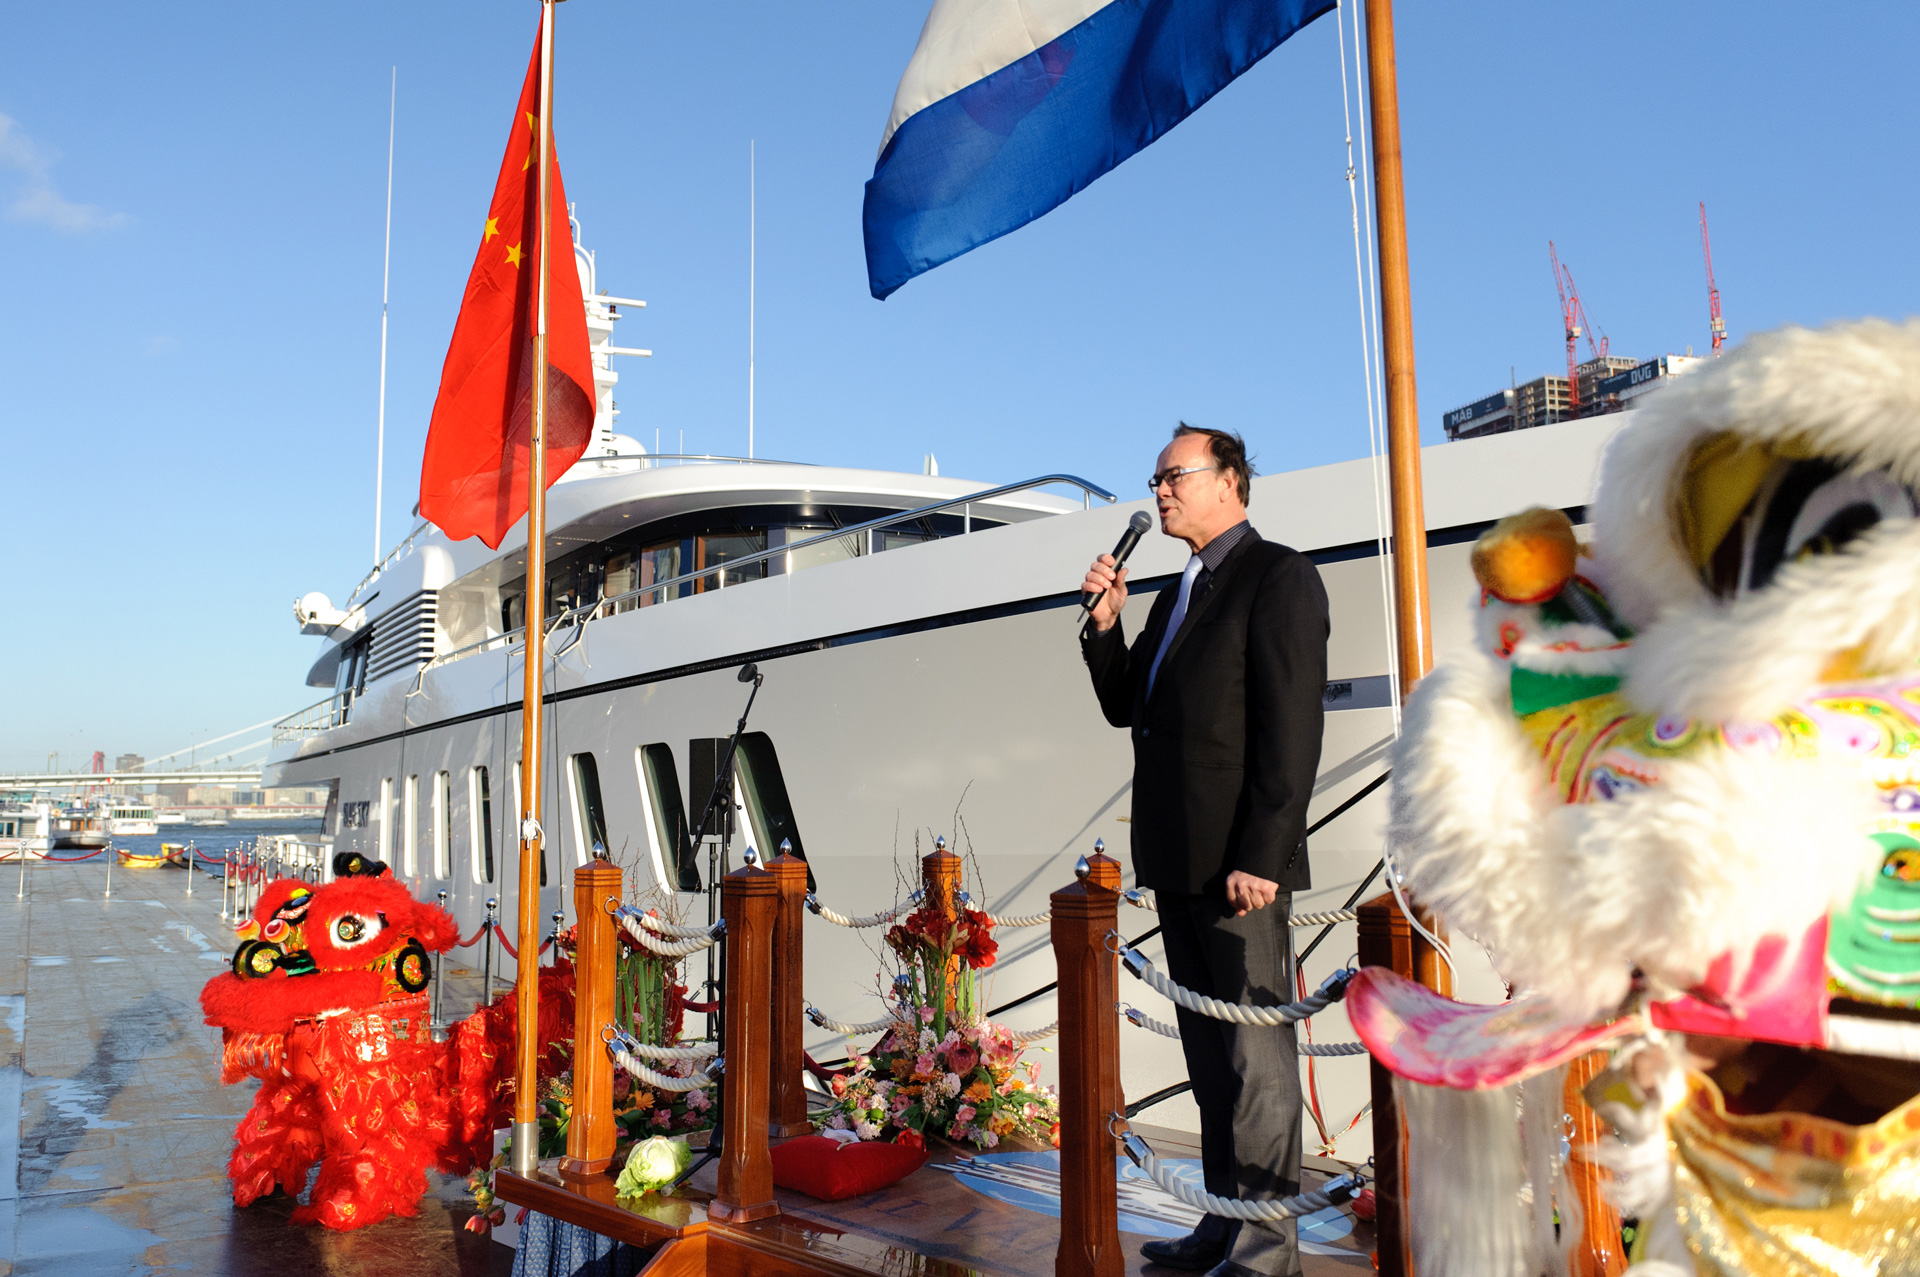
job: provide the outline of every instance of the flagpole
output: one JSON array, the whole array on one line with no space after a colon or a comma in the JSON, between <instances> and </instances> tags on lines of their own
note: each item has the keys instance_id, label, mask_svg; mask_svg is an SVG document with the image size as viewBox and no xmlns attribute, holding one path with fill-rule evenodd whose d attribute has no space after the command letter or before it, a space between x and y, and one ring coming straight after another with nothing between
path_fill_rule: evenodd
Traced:
<instances>
[{"instance_id":1,"label":"flagpole","mask_svg":"<svg viewBox=\"0 0 1920 1277\"><path fill-rule=\"evenodd\" d=\"M547 411L548 353L548 260L554 0L543 0L539 104L538 239L535 257L537 301L534 341L533 412L530 447L526 593L523 663L521 812L516 975L517 1041L515 1105L512 1143L514 1172L526 1178L536 1175L538 1162L537 1038L540 907L540 865L543 858L543 834L538 821L541 802L545 597L545 430Z\"/></svg>"},{"instance_id":2,"label":"flagpole","mask_svg":"<svg viewBox=\"0 0 1920 1277\"><path fill-rule=\"evenodd\" d=\"M1392 0L1364 0L1376 214L1378 266L1392 522L1392 558L1397 627L1396 658L1403 699L1428 671L1432 662L1422 475L1413 342ZM1413 1271L1402 1119L1388 1072L1376 1061L1370 1066L1376 1177L1378 1266L1381 1277L1410 1277ZM1450 993L1450 975L1429 949L1416 960L1416 977L1431 988ZM1415 925L1424 924L1435 938L1443 934L1439 922L1422 911Z\"/></svg>"},{"instance_id":3,"label":"flagpole","mask_svg":"<svg viewBox=\"0 0 1920 1277\"><path fill-rule=\"evenodd\" d=\"M392 70L390 94L389 146L385 224L385 246L383 258L383 285L376 471L376 492L374 530L373 563L381 563L383 549L381 516L382 512L384 468L384 428L388 342L388 311L391 247L391 200L393 184L394 126L397 102L397 65Z\"/></svg>"}]
</instances>

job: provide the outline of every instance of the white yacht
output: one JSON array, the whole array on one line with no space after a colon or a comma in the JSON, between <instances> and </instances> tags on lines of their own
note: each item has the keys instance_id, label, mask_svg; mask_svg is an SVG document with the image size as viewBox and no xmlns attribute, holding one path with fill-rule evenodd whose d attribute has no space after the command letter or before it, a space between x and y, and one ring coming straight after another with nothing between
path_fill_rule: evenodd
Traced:
<instances>
[{"instance_id":1,"label":"white yacht","mask_svg":"<svg viewBox=\"0 0 1920 1277\"><path fill-rule=\"evenodd\" d=\"M1127 735L1103 722L1078 651L1078 584L1091 557L1111 549L1133 512L1153 506L1137 486L1120 499L1066 472L987 481L732 458L651 455L615 429L612 329L625 302L597 291L593 255L576 248L594 350L599 409L592 447L549 493L549 632L533 644L546 667L546 852L540 913L571 912L570 872L603 844L636 884L679 893L684 915L705 918L714 865L691 834L748 691L735 677L752 661L763 676L730 788L742 815L721 873L750 845L772 854L784 841L809 861L821 902L849 916L888 908L911 889L916 856L947 835L996 914L1036 914L1101 839L1127 864L1131 753ZM440 891L470 931L492 897L513 918L525 568L525 521L496 551L420 526L336 606L316 592L297 603L297 623L323 643L306 681L327 694L277 726L264 785L327 790L323 840L382 859L428 900ZM1364 460L1256 478L1249 514L1257 530L1313 556L1329 590L1333 622L1317 820L1378 780L1395 727L1374 464ZM1616 415L1437 446L1424 451L1435 639L1441 650L1469 636L1470 543L1491 520L1533 504L1567 509L1580 524L1602 444L1622 419ZM875 1019L883 949L877 934L813 923L806 941L808 1000L844 1022ZM1314 890L1294 897L1297 912L1340 908L1380 858L1384 794L1377 789L1310 837ZM1324 1119L1336 1154L1362 1162L1370 1151L1365 1060L1333 1057L1314 1064ZM1008 1002L1054 979L1047 930L1004 931L991 1004ZM1185 1079L1177 1042L1123 1028L1124 1090L1137 1099ZM1177 582L1186 547L1151 533L1131 559L1135 594ZM1353 924L1343 924L1303 965L1309 989L1354 954ZM1049 993L1004 1016L1014 1028L1039 1028L1055 1018ZM1197 1111L1180 1095L1153 1109L1152 1121L1197 1129ZM1459 954L1465 990L1498 1001L1501 986ZM1123 997L1165 1021L1173 1008L1123 977ZM1315 1041L1352 1040L1343 1014L1314 1020ZM1253 430L1253 446L1272 465L1283 445ZM1129 936L1154 926L1150 913L1124 910ZM820 1030L807 1049L824 1059L839 1041ZM1134 633L1151 599L1138 597L1125 614Z\"/></svg>"},{"instance_id":2,"label":"white yacht","mask_svg":"<svg viewBox=\"0 0 1920 1277\"><path fill-rule=\"evenodd\" d=\"M158 833L158 820L154 808L143 803L114 801L106 804L104 812L105 832L110 836L131 836L154 835Z\"/></svg>"},{"instance_id":3,"label":"white yacht","mask_svg":"<svg viewBox=\"0 0 1920 1277\"><path fill-rule=\"evenodd\" d=\"M44 855L54 847L54 816L52 803L44 798L22 802L8 801L0 805L0 860L14 859L26 853Z\"/></svg>"}]
</instances>

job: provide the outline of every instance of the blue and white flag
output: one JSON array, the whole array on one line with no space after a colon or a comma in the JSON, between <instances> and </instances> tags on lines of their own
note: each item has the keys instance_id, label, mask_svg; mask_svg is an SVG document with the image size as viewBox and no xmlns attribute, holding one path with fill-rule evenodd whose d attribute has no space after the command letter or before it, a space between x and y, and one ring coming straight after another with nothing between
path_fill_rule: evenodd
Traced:
<instances>
[{"instance_id":1,"label":"blue and white flag","mask_svg":"<svg viewBox=\"0 0 1920 1277\"><path fill-rule=\"evenodd\" d=\"M1165 133L1296 31L1334 6L1334 0L935 0L897 92L873 176L865 188L864 231L871 292L882 300L913 277L1042 216Z\"/></svg>"}]
</instances>

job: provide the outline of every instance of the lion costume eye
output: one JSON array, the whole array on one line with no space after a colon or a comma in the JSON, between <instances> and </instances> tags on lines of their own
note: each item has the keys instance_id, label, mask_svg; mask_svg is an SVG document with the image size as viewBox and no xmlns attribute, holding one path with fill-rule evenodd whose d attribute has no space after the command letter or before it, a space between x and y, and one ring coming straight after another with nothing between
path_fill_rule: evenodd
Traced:
<instances>
[{"instance_id":1,"label":"lion costume eye","mask_svg":"<svg viewBox=\"0 0 1920 1277\"><path fill-rule=\"evenodd\" d=\"M1885 471L1843 471L1831 461L1816 459L1792 463L1762 497L1762 506L1750 546L1744 584L1747 591L1761 590L1770 584L1782 566L1806 557L1835 553L1884 520L1916 516L1915 494Z\"/></svg>"},{"instance_id":2,"label":"lion costume eye","mask_svg":"<svg viewBox=\"0 0 1920 1277\"><path fill-rule=\"evenodd\" d=\"M340 916L333 925L332 932L338 946L350 948L367 942L378 936L381 929L379 921L348 913Z\"/></svg>"}]
</instances>

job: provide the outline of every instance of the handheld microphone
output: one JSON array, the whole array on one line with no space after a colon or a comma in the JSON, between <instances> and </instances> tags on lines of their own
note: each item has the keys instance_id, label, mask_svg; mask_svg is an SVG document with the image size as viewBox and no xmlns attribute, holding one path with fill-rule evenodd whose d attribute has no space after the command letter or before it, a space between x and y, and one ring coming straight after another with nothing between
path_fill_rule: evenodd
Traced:
<instances>
[{"instance_id":1,"label":"handheld microphone","mask_svg":"<svg viewBox=\"0 0 1920 1277\"><path fill-rule=\"evenodd\" d=\"M1123 566L1143 535L1153 526L1153 518L1147 511L1137 511L1130 520L1127 528L1118 541L1113 551L1115 573ZM1081 604L1084 611L1091 612L1103 594L1092 592L1083 592Z\"/></svg>"}]
</instances>

